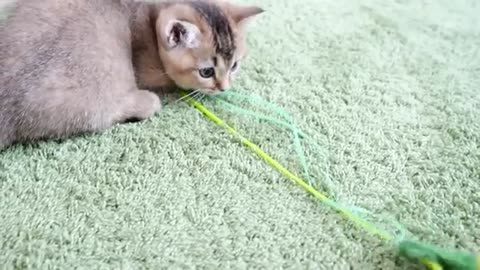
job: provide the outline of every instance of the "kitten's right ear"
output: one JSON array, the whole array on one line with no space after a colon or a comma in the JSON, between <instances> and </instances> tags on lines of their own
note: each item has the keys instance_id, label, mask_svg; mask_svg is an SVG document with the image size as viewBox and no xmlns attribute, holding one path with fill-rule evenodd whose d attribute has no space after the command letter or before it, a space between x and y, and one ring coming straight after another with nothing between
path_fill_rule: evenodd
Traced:
<instances>
[{"instance_id":1,"label":"kitten's right ear","mask_svg":"<svg viewBox=\"0 0 480 270\"><path fill-rule=\"evenodd\" d=\"M177 47L192 48L198 47L200 43L200 37L201 33L197 26L191 23L185 21L175 20L170 20L157 30L160 31L160 35L164 44L167 49L172 49Z\"/></svg>"}]
</instances>

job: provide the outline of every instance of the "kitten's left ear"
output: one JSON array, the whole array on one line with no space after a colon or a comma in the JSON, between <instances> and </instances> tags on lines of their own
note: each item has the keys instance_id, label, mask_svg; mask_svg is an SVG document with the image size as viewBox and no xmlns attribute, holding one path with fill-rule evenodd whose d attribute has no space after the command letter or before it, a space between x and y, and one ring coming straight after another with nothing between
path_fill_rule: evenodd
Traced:
<instances>
[{"instance_id":1,"label":"kitten's left ear","mask_svg":"<svg viewBox=\"0 0 480 270\"><path fill-rule=\"evenodd\" d=\"M264 12L265 11L261 8L256 6L239 6L231 4L229 7L229 11L234 21L240 26L244 26L250 22L255 16L260 14Z\"/></svg>"}]
</instances>

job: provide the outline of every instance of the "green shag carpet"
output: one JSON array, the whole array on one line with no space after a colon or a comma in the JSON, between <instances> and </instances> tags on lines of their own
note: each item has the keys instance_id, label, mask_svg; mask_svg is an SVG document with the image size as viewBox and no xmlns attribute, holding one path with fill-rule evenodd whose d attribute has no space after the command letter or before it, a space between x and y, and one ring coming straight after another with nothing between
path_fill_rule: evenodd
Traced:
<instances>
[{"instance_id":1,"label":"green shag carpet","mask_svg":"<svg viewBox=\"0 0 480 270\"><path fill-rule=\"evenodd\" d=\"M398 258L392 247L354 227L337 214L315 201L187 104L170 102L159 116L145 122L119 126L102 134L14 147L0 153L0 268L11 269L141 269L390 269L418 269L416 265ZM328 172L339 199L380 213L393 215L420 239L444 247L480 252L480 2L467 0L445 1L268 0L250 1L268 10L251 27L249 55L235 88L256 94L289 110L325 150L327 161L312 161L312 171ZM206 106L212 109L293 170L298 170L288 133L282 132L268 123L225 112L216 102L205 100ZM172 102L179 97L173 96L164 100Z\"/></svg>"}]
</instances>

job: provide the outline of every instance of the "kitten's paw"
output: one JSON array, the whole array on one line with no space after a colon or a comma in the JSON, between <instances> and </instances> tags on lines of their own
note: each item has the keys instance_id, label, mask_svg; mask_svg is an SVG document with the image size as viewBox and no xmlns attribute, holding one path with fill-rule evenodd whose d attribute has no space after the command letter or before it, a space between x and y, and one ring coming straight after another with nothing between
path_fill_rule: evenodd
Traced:
<instances>
[{"instance_id":1,"label":"kitten's paw","mask_svg":"<svg viewBox=\"0 0 480 270\"><path fill-rule=\"evenodd\" d=\"M133 104L130 105L133 107L128 110L132 113L127 117L130 119L134 119L143 120L152 117L156 113L160 111L162 107L159 96L149 91L145 90L137 90L132 93L132 100Z\"/></svg>"}]
</instances>

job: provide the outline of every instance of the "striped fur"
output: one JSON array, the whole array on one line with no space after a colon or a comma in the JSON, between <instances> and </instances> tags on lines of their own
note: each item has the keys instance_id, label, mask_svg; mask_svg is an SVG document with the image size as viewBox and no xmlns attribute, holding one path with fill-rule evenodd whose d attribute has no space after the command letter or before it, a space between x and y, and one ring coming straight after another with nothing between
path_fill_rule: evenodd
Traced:
<instances>
[{"instance_id":1,"label":"striped fur","mask_svg":"<svg viewBox=\"0 0 480 270\"><path fill-rule=\"evenodd\" d=\"M216 53L220 55L224 60L228 62L232 60L234 52L236 48L234 36L232 28L230 22L225 14L220 8L219 6L207 1L189 1L188 4L194 8L203 18L207 23L211 29Z\"/></svg>"},{"instance_id":2,"label":"striped fur","mask_svg":"<svg viewBox=\"0 0 480 270\"><path fill-rule=\"evenodd\" d=\"M151 37L152 30L142 29L133 32L138 34L144 33L143 37L138 38L141 44L149 44L149 48L137 54L136 68L137 80L140 84L149 87L158 87L162 84L159 74L166 74L178 87L193 90L197 90L205 94L216 94L228 90L238 72L239 63L245 58L247 53L245 23L258 14L264 12L261 8L254 6L239 6L225 0L164 0L157 4L153 4L149 7L152 21L151 25L155 26L156 37ZM157 39L157 44L142 42L147 39ZM160 60L156 61L155 52L159 52Z\"/></svg>"}]
</instances>

